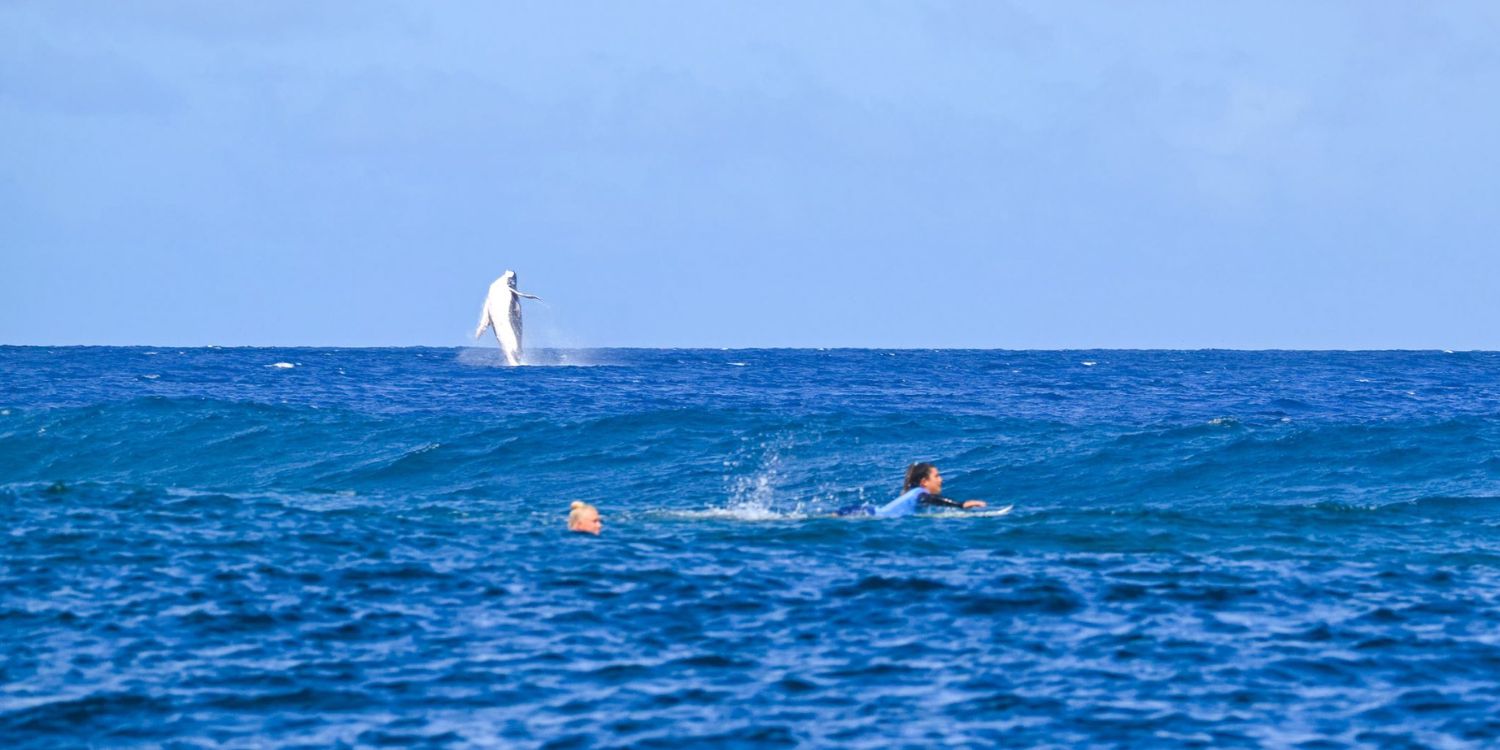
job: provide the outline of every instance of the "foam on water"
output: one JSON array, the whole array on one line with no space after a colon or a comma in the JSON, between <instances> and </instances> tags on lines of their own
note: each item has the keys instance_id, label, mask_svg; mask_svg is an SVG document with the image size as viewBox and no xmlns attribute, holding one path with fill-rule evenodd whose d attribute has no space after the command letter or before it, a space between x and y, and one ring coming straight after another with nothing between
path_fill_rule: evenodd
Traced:
<instances>
[{"instance_id":1,"label":"foam on water","mask_svg":"<svg viewBox=\"0 0 1500 750\"><path fill-rule=\"evenodd\" d=\"M608 360L603 350L582 350L531 349L524 351L520 367L590 367L614 364ZM474 346L458 349L454 361L466 366L500 368L508 369L514 367L507 362L502 351L495 347Z\"/></svg>"},{"instance_id":2,"label":"foam on water","mask_svg":"<svg viewBox=\"0 0 1500 750\"><path fill-rule=\"evenodd\" d=\"M756 506L728 506L717 508L708 508L697 510L669 510L656 512L660 517L687 520L705 520L755 522L788 521L797 521L809 518L808 514L795 511L783 512Z\"/></svg>"}]
</instances>

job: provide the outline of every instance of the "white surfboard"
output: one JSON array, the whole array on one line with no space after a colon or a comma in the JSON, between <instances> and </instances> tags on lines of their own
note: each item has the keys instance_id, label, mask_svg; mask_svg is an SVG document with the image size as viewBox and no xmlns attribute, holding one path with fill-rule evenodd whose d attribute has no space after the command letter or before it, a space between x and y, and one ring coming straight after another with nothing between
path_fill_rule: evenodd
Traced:
<instances>
[{"instance_id":1,"label":"white surfboard","mask_svg":"<svg viewBox=\"0 0 1500 750\"><path fill-rule=\"evenodd\" d=\"M1009 515L1014 509L1014 503L994 508L987 508L976 510L951 510L933 513L917 514L922 517L939 518L999 517Z\"/></svg>"}]
</instances>

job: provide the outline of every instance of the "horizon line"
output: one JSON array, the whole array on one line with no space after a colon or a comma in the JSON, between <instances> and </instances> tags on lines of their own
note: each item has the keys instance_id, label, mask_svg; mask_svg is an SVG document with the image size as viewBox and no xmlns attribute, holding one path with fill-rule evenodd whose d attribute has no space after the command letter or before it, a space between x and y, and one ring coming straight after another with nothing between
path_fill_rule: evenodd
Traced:
<instances>
[{"instance_id":1,"label":"horizon line","mask_svg":"<svg viewBox=\"0 0 1500 750\"><path fill-rule=\"evenodd\" d=\"M1494 353L1500 350L1476 348L1471 349L1435 347L1414 348L1404 347L1368 348L1280 347L1221 347L1217 346L1181 347L1045 347L1026 348L949 346L927 347L887 346L835 346L608 346L538 347L527 351L549 352L615 350L658 351L903 351L907 352L930 351L1057 352L1306 352L1422 352L1445 353ZM360 350L427 349L450 350L477 349L489 350L495 347L415 344L399 345L270 345L248 344L224 345L122 344L0 344L0 349L55 349L59 348L142 349L195 349Z\"/></svg>"}]
</instances>

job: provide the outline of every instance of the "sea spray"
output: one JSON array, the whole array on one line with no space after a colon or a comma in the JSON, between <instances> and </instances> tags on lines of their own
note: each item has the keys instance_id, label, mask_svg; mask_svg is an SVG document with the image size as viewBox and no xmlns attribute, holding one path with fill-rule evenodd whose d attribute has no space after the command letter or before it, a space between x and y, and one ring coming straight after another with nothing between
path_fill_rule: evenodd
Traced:
<instances>
[{"instance_id":1,"label":"sea spray","mask_svg":"<svg viewBox=\"0 0 1500 750\"><path fill-rule=\"evenodd\" d=\"M722 515L743 520L778 520L797 517L803 514L803 503L784 497L781 472L783 452L790 450L793 441L789 435L782 433L763 438L744 437L739 454L723 462L727 499L722 509Z\"/></svg>"}]
</instances>

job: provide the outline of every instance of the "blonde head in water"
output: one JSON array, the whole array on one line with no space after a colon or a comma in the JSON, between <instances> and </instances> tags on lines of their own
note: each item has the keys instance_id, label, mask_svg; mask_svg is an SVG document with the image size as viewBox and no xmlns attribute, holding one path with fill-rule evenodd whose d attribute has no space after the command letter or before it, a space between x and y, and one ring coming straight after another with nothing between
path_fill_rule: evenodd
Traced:
<instances>
[{"instance_id":1,"label":"blonde head in water","mask_svg":"<svg viewBox=\"0 0 1500 750\"><path fill-rule=\"evenodd\" d=\"M581 501L575 501L571 503L568 519L568 529L571 531L598 535L602 527L602 520L596 507Z\"/></svg>"}]
</instances>

